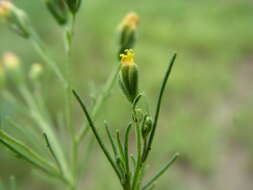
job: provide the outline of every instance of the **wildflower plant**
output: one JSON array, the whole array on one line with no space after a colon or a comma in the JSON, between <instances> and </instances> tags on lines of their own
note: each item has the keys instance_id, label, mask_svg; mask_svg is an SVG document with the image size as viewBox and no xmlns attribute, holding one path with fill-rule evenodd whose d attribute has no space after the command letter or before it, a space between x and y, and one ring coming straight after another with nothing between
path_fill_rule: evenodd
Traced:
<instances>
[{"instance_id":1,"label":"wildflower plant","mask_svg":"<svg viewBox=\"0 0 253 190\"><path fill-rule=\"evenodd\" d=\"M119 77L120 86L123 92L130 103L132 110L131 115L132 119L126 126L124 137L124 141L121 140L119 131L116 132L115 139L113 136L108 126L107 122L104 123L106 130L113 152L113 156L112 156L98 132L95 123L81 98L74 89L73 93L80 105L86 117L98 143L115 172L124 190L145 190L154 188L155 182L174 162L178 158L178 153L175 154L162 169L157 172L146 184L143 184L143 179L145 171L146 162L149 156L157 127L159 115L163 94L176 57L176 53L172 58L163 80L156 105L156 109L154 117L145 109L138 107L138 103L141 99L144 93L138 93L138 70L133 58L133 50L125 50L125 54L121 54L121 67ZM135 128L136 144L136 156L129 155L129 138L132 128Z\"/></svg>"},{"instance_id":2,"label":"wildflower plant","mask_svg":"<svg viewBox=\"0 0 253 190\"><path fill-rule=\"evenodd\" d=\"M134 60L134 48L136 41L136 32L139 21L139 16L135 13L129 13L123 20L119 28L118 49L115 53L117 62L99 94L91 111L88 111L80 96L72 86L71 75L71 68L72 44L74 33L75 22L83 0L44 0L45 6L61 29L64 37L65 52L66 58L64 69L60 68L53 58L51 57L47 47L37 33L25 12L7 0L0 0L0 17L12 30L32 44L34 48L47 65L37 63L33 63L29 71L25 70L21 59L13 53L7 53L0 59L0 93L3 98L14 105L31 120L31 124L26 124L26 126L13 119L7 118L1 118L0 135L0 143L20 158L49 177L59 181L65 186L65 189L74 190L79 189L79 184L82 173L80 169L82 165L80 158L82 152L79 149L82 142L91 129L100 147L114 170L124 190L146 190L154 187L154 183L169 167L177 158L178 154L174 155L169 162L146 183L144 183L144 176L147 163L157 129L160 109L166 85L176 58L176 54L172 56L169 66L165 74L158 97L156 108L154 115L140 105L139 102L147 100L143 97L143 93L139 88L139 72L138 67ZM106 143L99 133L96 121L99 112L117 81L123 93L132 109L130 114L132 119L126 126L123 142L121 138L121 134L117 130L115 138L106 122L104 123L109 143L111 144L112 152L108 150ZM63 119L59 123L67 136L59 134L51 117L42 92L41 81L46 67L50 68L58 79L64 92L64 98ZM78 131L75 125L72 117L73 111L73 97L77 100L81 107L87 119ZM130 135L134 128L136 139L136 154L130 154L129 147ZM29 143L9 133L6 126L11 126L20 132L21 136L29 140ZM44 143L42 148L44 151L42 154L37 143L37 138L42 138ZM70 147L62 145L61 137L70 139ZM15 85L15 89L19 96L15 96L11 89L8 86L10 82ZM47 151L47 156L44 155L45 148ZM65 153L70 151L70 155Z\"/></svg>"}]
</instances>

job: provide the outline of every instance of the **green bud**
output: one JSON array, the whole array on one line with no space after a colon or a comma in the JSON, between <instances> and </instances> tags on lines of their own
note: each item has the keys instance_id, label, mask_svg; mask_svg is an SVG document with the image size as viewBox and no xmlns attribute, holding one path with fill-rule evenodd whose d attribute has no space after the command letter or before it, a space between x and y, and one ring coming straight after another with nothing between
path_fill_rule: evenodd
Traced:
<instances>
[{"instance_id":1,"label":"green bud","mask_svg":"<svg viewBox=\"0 0 253 190\"><path fill-rule=\"evenodd\" d=\"M124 93L130 102L133 103L133 102L136 97L138 93L138 69L136 64L134 63L133 56L134 55L132 50L126 50L125 53L127 54L122 54L121 57L121 64L122 64L119 77L119 82L122 89Z\"/></svg>"},{"instance_id":2,"label":"green bud","mask_svg":"<svg viewBox=\"0 0 253 190\"><path fill-rule=\"evenodd\" d=\"M64 0L44 0L46 4L48 9L50 12L54 17L59 24L62 25L66 24L68 20L68 9L66 4Z\"/></svg>"},{"instance_id":3,"label":"green bud","mask_svg":"<svg viewBox=\"0 0 253 190\"><path fill-rule=\"evenodd\" d=\"M82 0L65 0L69 8L72 13L72 14L76 14L78 11L81 5Z\"/></svg>"},{"instance_id":4,"label":"green bud","mask_svg":"<svg viewBox=\"0 0 253 190\"><path fill-rule=\"evenodd\" d=\"M148 136L152 128L153 124L153 122L150 116L147 116L145 119L144 124L142 130L142 135L144 139Z\"/></svg>"},{"instance_id":5,"label":"green bud","mask_svg":"<svg viewBox=\"0 0 253 190\"><path fill-rule=\"evenodd\" d=\"M21 36L25 38L29 38L30 34L30 25L27 17L24 11L14 6L10 1L4 0L0 2L0 18L1 18L9 24L11 29L18 33Z\"/></svg>"},{"instance_id":6,"label":"green bud","mask_svg":"<svg viewBox=\"0 0 253 190\"><path fill-rule=\"evenodd\" d=\"M139 21L139 18L137 14L135 13L129 13L123 20L120 26L120 34L119 43L120 47L119 54L123 54L126 49L131 49L134 47L136 39L136 29L138 25Z\"/></svg>"},{"instance_id":7,"label":"green bud","mask_svg":"<svg viewBox=\"0 0 253 190\"><path fill-rule=\"evenodd\" d=\"M43 71L43 68L41 64L35 63L31 66L31 68L29 74L29 78L34 81L40 78L41 75Z\"/></svg>"}]
</instances>

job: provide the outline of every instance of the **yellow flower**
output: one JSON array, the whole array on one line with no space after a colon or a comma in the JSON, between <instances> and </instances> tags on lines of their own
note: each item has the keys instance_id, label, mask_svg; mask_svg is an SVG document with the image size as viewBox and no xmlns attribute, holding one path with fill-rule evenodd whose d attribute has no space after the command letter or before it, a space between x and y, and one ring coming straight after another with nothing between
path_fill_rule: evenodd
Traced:
<instances>
[{"instance_id":1,"label":"yellow flower","mask_svg":"<svg viewBox=\"0 0 253 190\"><path fill-rule=\"evenodd\" d=\"M131 12L127 14L120 25L120 27L121 29L127 27L128 27L133 30L136 29L137 25L138 26L139 21L139 17L136 13L132 12Z\"/></svg>"},{"instance_id":2,"label":"yellow flower","mask_svg":"<svg viewBox=\"0 0 253 190\"><path fill-rule=\"evenodd\" d=\"M10 16L11 12L11 11L13 8L14 7L12 3L8 1L1 1L0 4L0 16L2 16L6 17Z\"/></svg>"},{"instance_id":3,"label":"yellow flower","mask_svg":"<svg viewBox=\"0 0 253 190\"><path fill-rule=\"evenodd\" d=\"M3 63L7 69L11 69L10 70L18 68L20 65L20 61L18 57L13 53L12 52L8 52L4 54L3 57Z\"/></svg>"},{"instance_id":4,"label":"yellow flower","mask_svg":"<svg viewBox=\"0 0 253 190\"><path fill-rule=\"evenodd\" d=\"M136 97L138 93L138 70L137 66L134 61L134 55L133 50L129 49L127 49L123 51L126 54L122 54L120 55L121 59L121 68L119 78L120 86L123 91L123 92L131 103L133 103L133 102Z\"/></svg>"},{"instance_id":5,"label":"yellow flower","mask_svg":"<svg viewBox=\"0 0 253 190\"><path fill-rule=\"evenodd\" d=\"M10 28L20 35L25 38L28 38L30 35L30 26L27 18L25 12L18 8L8 0L0 0L0 18L8 24L9 24Z\"/></svg>"},{"instance_id":6,"label":"yellow flower","mask_svg":"<svg viewBox=\"0 0 253 190\"><path fill-rule=\"evenodd\" d=\"M18 56L11 52L8 52L4 54L2 58L2 62L5 70L8 76L11 80L17 84L23 83L24 82L24 78L23 71L21 66L21 62Z\"/></svg>"},{"instance_id":7,"label":"yellow flower","mask_svg":"<svg viewBox=\"0 0 253 190\"><path fill-rule=\"evenodd\" d=\"M132 65L136 64L134 62L134 53L132 49L127 49L123 52L125 52L125 54L121 54L120 56L121 60L121 63L124 65Z\"/></svg>"}]
</instances>

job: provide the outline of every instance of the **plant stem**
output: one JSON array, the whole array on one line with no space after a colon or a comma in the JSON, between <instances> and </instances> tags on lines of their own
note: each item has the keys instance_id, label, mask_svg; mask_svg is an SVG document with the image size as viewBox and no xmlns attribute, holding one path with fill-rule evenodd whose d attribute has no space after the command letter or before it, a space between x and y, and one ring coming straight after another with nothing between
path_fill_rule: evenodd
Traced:
<instances>
[{"instance_id":1,"label":"plant stem","mask_svg":"<svg viewBox=\"0 0 253 190\"><path fill-rule=\"evenodd\" d=\"M137 149L137 164L135 170L133 181L132 188L132 190L137 190L137 186L139 175L140 172L143 166L142 161L142 156L141 158L142 152L141 154L142 150L141 137L141 133L139 124L140 123L136 122L136 133Z\"/></svg>"},{"instance_id":2,"label":"plant stem","mask_svg":"<svg viewBox=\"0 0 253 190\"><path fill-rule=\"evenodd\" d=\"M35 49L49 66L55 73L59 80L65 85L67 85L67 82L64 77L61 71L57 65L48 55L48 53L42 42L38 36L36 32L32 31L32 34L30 38L31 42Z\"/></svg>"},{"instance_id":3,"label":"plant stem","mask_svg":"<svg viewBox=\"0 0 253 190\"><path fill-rule=\"evenodd\" d=\"M67 183L65 182L67 181L68 184L74 183L71 181L73 181L72 176L70 176L68 172L69 170L62 148L59 143L59 142L56 137L55 133L50 126L47 121L43 118L37 105L36 102L33 97L29 90L25 85L21 85L19 88L19 89L29 108L34 119L38 124L42 131L46 133L51 142L51 146L56 156L60 163L63 174L63 178L67 180L63 183Z\"/></svg>"},{"instance_id":4,"label":"plant stem","mask_svg":"<svg viewBox=\"0 0 253 190\"><path fill-rule=\"evenodd\" d=\"M49 57L48 54L47 49L45 48L43 43L38 36L36 32L32 29L31 28L31 32L32 34L30 40L35 49L42 58L49 66L54 72L62 84L65 89L69 89L69 94L72 94L71 93L71 88L68 80L66 80L62 72L57 65L54 60ZM58 143L56 138L49 126L47 126L47 123L43 121L43 119L40 115L39 113L34 116L37 121L42 125L40 126L46 127L50 132L51 133L45 132L48 134L49 138L53 140L54 144L51 146L57 146L58 148L54 147L54 151L56 151L59 158L58 158L62 165L62 167L65 177L66 175L69 182L68 185L69 186L71 190L75 190L76 188L74 177L69 175L69 170L67 169L68 167L64 156L62 151L60 151ZM77 148L73 148L73 149L77 152ZM75 143L72 144L77 144L74 140ZM73 146L76 147L78 146Z\"/></svg>"},{"instance_id":5,"label":"plant stem","mask_svg":"<svg viewBox=\"0 0 253 190\"><path fill-rule=\"evenodd\" d=\"M131 174L129 164L129 157L128 148L129 138L130 132L132 125L132 123L130 123L127 128L125 134L125 140L124 147L125 157L126 173L126 190L130 190L131 184Z\"/></svg>"},{"instance_id":6,"label":"plant stem","mask_svg":"<svg viewBox=\"0 0 253 190\"><path fill-rule=\"evenodd\" d=\"M72 144L72 155L71 159L72 165L72 171L76 184L77 174L78 152L77 141L76 143L75 134L75 130L73 125L72 110L71 95L72 97L71 84L72 86L71 71L71 59L72 47L72 43L74 34L75 14L71 15L71 19L69 24L65 29L65 44L67 60L65 66L65 71L67 83L68 84L65 88L66 115L67 127L69 130L71 136Z\"/></svg>"}]
</instances>

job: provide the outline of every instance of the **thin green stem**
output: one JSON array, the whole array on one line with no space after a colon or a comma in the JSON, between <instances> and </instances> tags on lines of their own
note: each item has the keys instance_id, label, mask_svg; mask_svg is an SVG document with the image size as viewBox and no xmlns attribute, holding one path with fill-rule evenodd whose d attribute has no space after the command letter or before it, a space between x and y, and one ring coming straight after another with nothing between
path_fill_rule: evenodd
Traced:
<instances>
[{"instance_id":1,"label":"thin green stem","mask_svg":"<svg viewBox=\"0 0 253 190\"><path fill-rule=\"evenodd\" d=\"M128 149L129 137L132 126L132 123L130 123L127 128L125 134L125 140L124 147L125 157L126 173L126 189L130 189L131 184L130 177L131 179L131 174L129 164L129 156Z\"/></svg>"},{"instance_id":2,"label":"thin green stem","mask_svg":"<svg viewBox=\"0 0 253 190\"><path fill-rule=\"evenodd\" d=\"M110 154L106 148L101 138L98 133L96 128L86 107L82 101L80 97L74 89L73 91L72 91L74 95L81 107L88 121L90 127L95 136L97 141L105 155L113 168L117 175L120 181L121 181L120 173L117 168L117 167L114 162Z\"/></svg>"},{"instance_id":3,"label":"thin green stem","mask_svg":"<svg viewBox=\"0 0 253 190\"><path fill-rule=\"evenodd\" d=\"M55 73L56 75L63 84L66 85L67 83L67 82L64 77L61 71L57 65L48 55L47 48L44 47L44 45L40 39L35 31L32 31L32 34L30 38L31 42L35 49L42 58L49 66Z\"/></svg>"},{"instance_id":4,"label":"thin green stem","mask_svg":"<svg viewBox=\"0 0 253 190\"><path fill-rule=\"evenodd\" d=\"M19 88L19 89L29 108L34 119L38 124L42 131L43 130L48 136L48 137L51 141L51 145L61 165L62 170L64 175L63 175L65 180L66 179L68 182L68 184L72 184L73 183L73 179L72 176L69 175L69 170L68 166L66 162L65 156L57 138L56 137L55 133L46 120L42 116L34 98L28 89L25 85L21 85Z\"/></svg>"},{"instance_id":5,"label":"thin green stem","mask_svg":"<svg viewBox=\"0 0 253 190\"><path fill-rule=\"evenodd\" d=\"M65 31L65 43L67 60L65 66L65 71L67 83L65 90L65 99L66 105L65 107L66 111L66 115L67 127L70 133L70 134L72 141L72 158L71 156L72 164L72 170L73 176L75 176L77 172L78 156L78 148L75 136L75 130L73 125L72 110L71 95L72 97L71 84L72 86L71 71L71 61L72 47L72 43L74 34L75 16L76 15L72 15L69 25L66 26Z\"/></svg>"},{"instance_id":6,"label":"thin green stem","mask_svg":"<svg viewBox=\"0 0 253 190\"><path fill-rule=\"evenodd\" d=\"M162 99L165 89L167 82L172 70L172 68L176 59L177 54L174 54L171 60L167 70L164 77L160 91L157 103L156 112L155 111L154 121L151 132L147 147L147 149L144 154L143 157L143 162L145 162L151 149L153 140L155 135L156 130L159 116L160 110Z\"/></svg>"},{"instance_id":7,"label":"thin green stem","mask_svg":"<svg viewBox=\"0 0 253 190\"><path fill-rule=\"evenodd\" d=\"M33 81L34 92L33 93L34 98L36 101L40 110L41 110L41 113L50 124L52 124L49 112L46 106L45 100L44 100L43 96L41 83L38 81Z\"/></svg>"},{"instance_id":8,"label":"thin green stem","mask_svg":"<svg viewBox=\"0 0 253 190\"><path fill-rule=\"evenodd\" d=\"M133 154L130 155L130 157L134 168L135 166L136 168L137 163L135 158Z\"/></svg>"},{"instance_id":9,"label":"thin green stem","mask_svg":"<svg viewBox=\"0 0 253 190\"><path fill-rule=\"evenodd\" d=\"M141 141L141 133L139 123L136 123L136 129L135 127L136 131L137 151L137 164L135 170L132 186L132 190L136 190L137 185L139 176L141 170L143 165L142 162L142 150L141 146L142 148Z\"/></svg>"},{"instance_id":10,"label":"thin green stem","mask_svg":"<svg viewBox=\"0 0 253 190\"><path fill-rule=\"evenodd\" d=\"M169 167L176 161L179 155L179 153L174 154L173 156L163 168L159 171L158 172L158 173L147 182L148 183L144 185L141 189L142 190L146 190L151 186L152 186L157 179L163 174L164 174Z\"/></svg>"}]
</instances>

